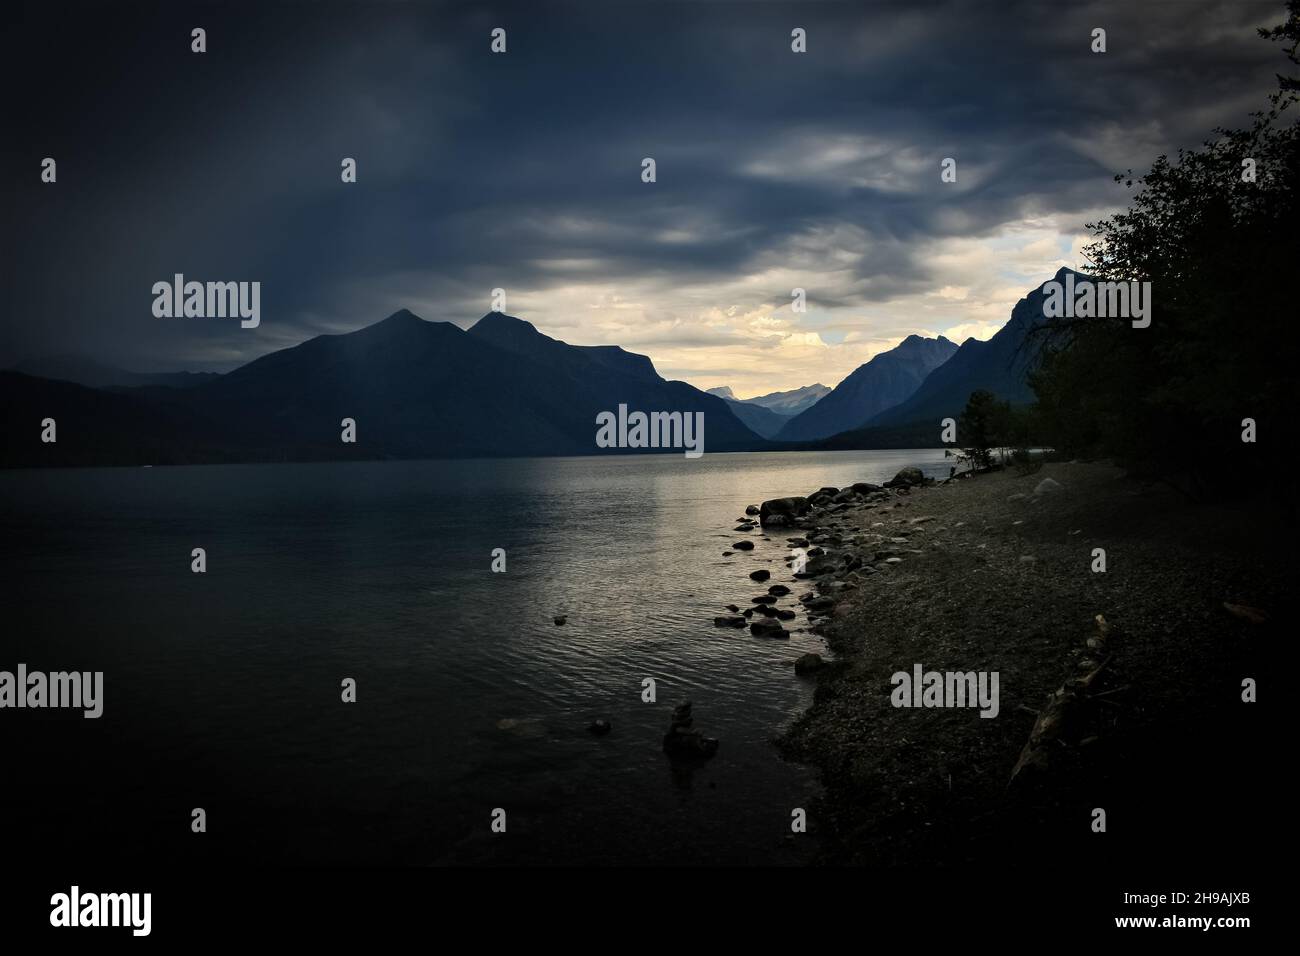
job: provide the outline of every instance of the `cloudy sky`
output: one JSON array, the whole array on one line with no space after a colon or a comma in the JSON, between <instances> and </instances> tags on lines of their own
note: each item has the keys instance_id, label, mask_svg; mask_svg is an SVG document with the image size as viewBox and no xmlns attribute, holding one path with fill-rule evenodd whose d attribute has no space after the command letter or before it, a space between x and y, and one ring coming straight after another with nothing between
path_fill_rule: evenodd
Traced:
<instances>
[{"instance_id":1,"label":"cloudy sky","mask_svg":"<svg viewBox=\"0 0 1300 956\"><path fill-rule=\"evenodd\" d=\"M3 367L40 354L80 352L132 370L224 369L323 332L353 331L405 306L425 318L470 326L504 287L508 311L573 344L615 344L650 355L661 374L705 388L729 383L741 397L820 381L829 385L910 333L988 338L1023 294L1064 265L1083 267L1084 224L1121 207L1129 193L1110 176L1207 137L1216 125L1242 125L1272 87L1283 56L1254 30L1283 20L1282 2L896 3L293 4L279 7L106 5L21 7L0 45L6 87ZM227 319L155 319L150 287L178 272L197 280L260 280L263 323L253 331ZM207 29L208 53L190 53L190 29ZM57 158L57 184L39 182L43 157ZM340 182L341 158L357 159L358 183ZM940 162L957 159L957 183L941 183ZM489 51L494 27L506 29L507 53ZM1107 30L1107 53L1091 53L1091 31ZM656 159L657 183L641 182L642 158ZM793 28L807 30L807 53L791 52ZM791 311L792 288L807 290L807 312Z\"/></svg>"}]
</instances>

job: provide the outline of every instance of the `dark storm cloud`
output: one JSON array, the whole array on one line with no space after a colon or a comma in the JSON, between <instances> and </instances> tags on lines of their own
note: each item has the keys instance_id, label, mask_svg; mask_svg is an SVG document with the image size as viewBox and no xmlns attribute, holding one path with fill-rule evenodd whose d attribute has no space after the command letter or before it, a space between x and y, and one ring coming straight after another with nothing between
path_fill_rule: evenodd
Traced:
<instances>
[{"instance_id":1,"label":"dark storm cloud","mask_svg":"<svg viewBox=\"0 0 1300 956\"><path fill-rule=\"evenodd\" d=\"M1280 56L1253 28L1282 19L1281 3L899 4L792 3L283 6L25 8L4 43L6 90L20 91L6 125L6 308L0 366L43 352L84 351L136 368L223 367L318 333L356 328L407 304L428 317L466 323L486 311L493 286L537 294L587 278L685 284L722 283L780 264L816 270L838 251L852 253L851 280L821 294L821 306L865 304L943 284L923 252L936 238L989 235L1027 215L1074 214L1124 201L1109 175L1205 137L1216 123L1237 124L1269 91ZM261 280L263 323L256 335L222 320L159 320L150 315L150 286L179 272L193 278ZM946 155L958 158L959 185L941 186L937 164ZM60 162L57 187L38 183L39 161L48 154ZM681 343L725 342L723 333L682 328ZM809 53L795 57L788 48L791 27L807 28ZM1109 31L1106 55L1089 53L1089 33L1097 25ZM359 184L338 182L344 155L359 160ZM209 53L189 53L191 27L208 29ZM508 29L508 54L489 53L488 32ZM659 182L641 184L640 160L656 158Z\"/></svg>"}]
</instances>

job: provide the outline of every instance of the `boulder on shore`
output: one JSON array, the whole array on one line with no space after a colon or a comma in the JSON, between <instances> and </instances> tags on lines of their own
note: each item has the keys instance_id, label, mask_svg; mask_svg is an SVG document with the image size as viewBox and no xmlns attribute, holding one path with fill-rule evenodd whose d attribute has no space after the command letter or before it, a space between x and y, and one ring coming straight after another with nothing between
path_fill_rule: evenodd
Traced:
<instances>
[{"instance_id":1,"label":"boulder on shore","mask_svg":"<svg viewBox=\"0 0 1300 956\"><path fill-rule=\"evenodd\" d=\"M823 659L817 653L805 653L796 660L794 666L796 674L804 674L811 673L821 668L824 664Z\"/></svg>"},{"instance_id":2,"label":"boulder on shore","mask_svg":"<svg viewBox=\"0 0 1300 956\"><path fill-rule=\"evenodd\" d=\"M804 602L806 608L810 614L822 614L829 613L834 607L836 603L834 599L828 596L820 596Z\"/></svg>"},{"instance_id":3,"label":"boulder on shore","mask_svg":"<svg viewBox=\"0 0 1300 956\"><path fill-rule=\"evenodd\" d=\"M762 502L760 510L760 525L765 526L777 524L788 524L807 513L809 506L808 498L799 496L772 499Z\"/></svg>"},{"instance_id":4,"label":"boulder on shore","mask_svg":"<svg viewBox=\"0 0 1300 956\"><path fill-rule=\"evenodd\" d=\"M920 469L915 467L909 467L900 470L892 480L885 484L889 487L907 487L916 486L924 484L925 480L924 476Z\"/></svg>"}]
</instances>

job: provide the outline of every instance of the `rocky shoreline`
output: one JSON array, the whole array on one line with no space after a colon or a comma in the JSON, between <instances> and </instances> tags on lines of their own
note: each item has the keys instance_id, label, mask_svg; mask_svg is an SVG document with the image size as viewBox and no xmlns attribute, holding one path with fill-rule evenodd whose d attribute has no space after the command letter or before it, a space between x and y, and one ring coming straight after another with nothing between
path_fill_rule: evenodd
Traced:
<instances>
[{"instance_id":1,"label":"rocky shoreline","mask_svg":"<svg viewBox=\"0 0 1300 956\"><path fill-rule=\"evenodd\" d=\"M758 535L762 541L774 540L767 532L800 531L784 538L789 553L782 557L794 587L812 587L786 604L798 602L811 632L825 635L840 600L859 587L867 577L902 562L913 528L877 531L888 524L877 519L864 529L862 516L901 506L901 499L917 488L934 483L915 468L907 468L883 485L861 482L845 488L823 487L809 495L780 498L749 506L733 531ZM751 607L727 606L731 614L713 619L718 627L747 627L756 638L784 639L791 635L781 623L797 619L798 608L780 605L792 592L792 587L779 583L769 586L765 593L749 598ZM823 664L819 654L807 654L795 662L798 673L809 673ZM723 553L724 558L754 552L754 540L741 538ZM761 584L772 578L769 569L762 568L749 572L750 579ZM858 524L849 524L846 515L851 511Z\"/></svg>"},{"instance_id":2,"label":"rocky shoreline","mask_svg":"<svg viewBox=\"0 0 1300 956\"><path fill-rule=\"evenodd\" d=\"M937 483L911 468L882 485L863 483L750 505L734 530L745 535L725 553L765 589L714 620L719 627L747 627L756 638L781 640L800 627L824 637L830 655L804 654L794 669L818 680L813 704L777 743L785 757L817 767L826 791L809 816L825 862L942 865L1032 859L1042 839L1083 852L1096 852L1086 812L1106 804L1151 828L1149 845L1188 852L1179 825L1193 826L1179 787L1215 794L1218 784L1196 772L1197 756L1182 728L1194 727L1204 740L1249 754L1259 718L1242 693L1288 594L1287 560L1271 553L1271 506L1248 502L1191 503L1168 488L1131 481L1108 464L1053 463L1031 474L1011 470ZM891 704L890 676L917 666L1001 675L1001 705L995 719L982 719L974 709L904 709ZM773 550L780 549L789 579L769 583L773 575ZM1098 571L1097 548L1110 563Z\"/></svg>"}]
</instances>

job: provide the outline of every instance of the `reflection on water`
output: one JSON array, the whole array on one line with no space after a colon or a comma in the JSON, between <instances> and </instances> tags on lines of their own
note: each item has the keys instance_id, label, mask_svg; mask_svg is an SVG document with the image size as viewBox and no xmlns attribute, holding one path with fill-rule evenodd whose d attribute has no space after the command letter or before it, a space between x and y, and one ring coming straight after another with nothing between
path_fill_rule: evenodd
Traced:
<instances>
[{"instance_id":1,"label":"reflection on water","mask_svg":"<svg viewBox=\"0 0 1300 956\"><path fill-rule=\"evenodd\" d=\"M755 567L771 567L774 583L789 583L780 534L748 553L723 558L745 504L828 485L884 480L909 463L946 475L942 451L892 451L422 462L345 463L13 472L0 474L3 571L13 607L0 665L105 671L105 718L65 721L62 714L11 712L31 785L14 799L36 837L130 854L287 862L524 863L799 863L811 845L789 832L790 812L816 793L810 773L779 760L769 742L810 700L811 684L792 675L793 658L824 646L797 618L789 642L763 641L711 622L727 602L744 606L764 589L746 578ZM718 756L701 766L674 766L660 750L673 703L693 699L696 727L722 741ZM210 827L201 846L189 837L189 810L205 807ZM585 729L596 716L611 720L613 733L597 738ZM207 549L207 574L189 571L194 547ZM493 809L507 810L507 834L491 834ZM341 703L341 680L357 681L357 703ZM495 548L506 549L506 573L490 571ZM657 682L657 703L642 702L643 679ZM71 834L64 813L88 822ZM780 605L796 607L797 587Z\"/></svg>"}]
</instances>

